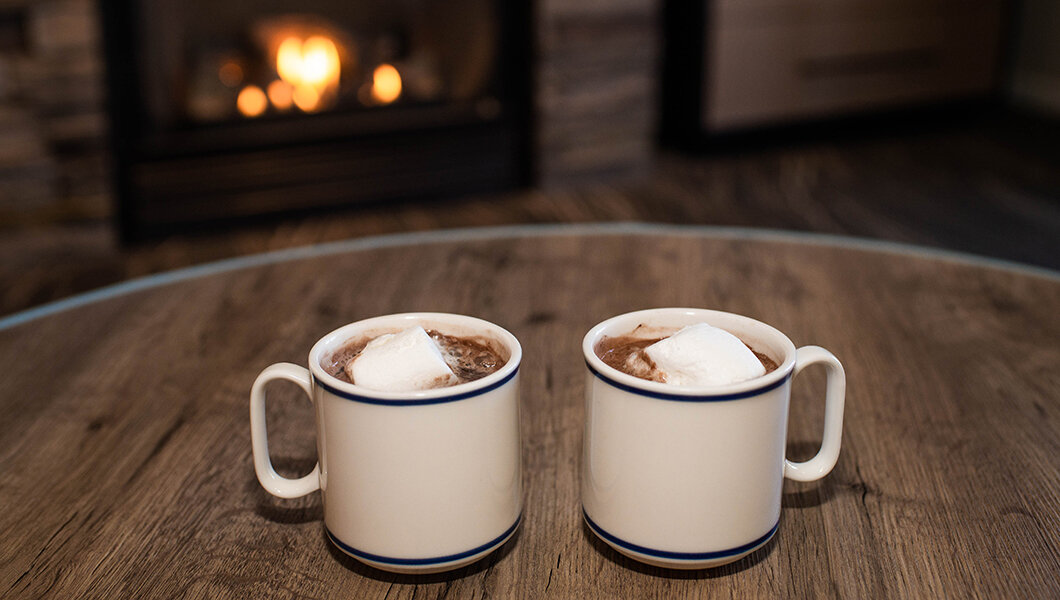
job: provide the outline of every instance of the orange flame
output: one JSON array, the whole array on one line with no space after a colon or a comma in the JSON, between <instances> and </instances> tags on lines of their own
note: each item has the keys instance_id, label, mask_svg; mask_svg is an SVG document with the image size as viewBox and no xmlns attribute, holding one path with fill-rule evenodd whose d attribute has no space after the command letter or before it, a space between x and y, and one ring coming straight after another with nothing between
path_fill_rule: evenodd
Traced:
<instances>
[{"instance_id":1,"label":"orange flame","mask_svg":"<svg viewBox=\"0 0 1060 600\"><path fill-rule=\"evenodd\" d=\"M314 87L307 85L301 85L294 88L292 97L295 105L304 112L314 112L321 108L320 102L321 96Z\"/></svg>"},{"instance_id":2,"label":"orange flame","mask_svg":"<svg viewBox=\"0 0 1060 600\"><path fill-rule=\"evenodd\" d=\"M237 107L241 114L247 117L257 117L264 113L267 107L268 102L265 92L259 87L252 85L248 85L241 90L237 98Z\"/></svg>"},{"instance_id":3,"label":"orange flame","mask_svg":"<svg viewBox=\"0 0 1060 600\"><path fill-rule=\"evenodd\" d=\"M400 74L394 66L385 63L378 66L373 73L373 81L371 91L372 100L380 104L390 104L399 98L402 92L402 82Z\"/></svg>"},{"instance_id":4,"label":"orange flame","mask_svg":"<svg viewBox=\"0 0 1060 600\"><path fill-rule=\"evenodd\" d=\"M338 49L332 40L324 36L313 36L306 39L292 36L283 40L277 50L276 69L282 81L292 88L290 98L297 107L305 112L312 112L322 108L327 100L334 97L339 82L341 67ZM283 101L283 92L277 88L277 93ZM270 85L270 98L273 91Z\"/></svg>"},{"instance_id":5,"label":"orange flame","mask_svg":"<svg viewBox=\"0 0 1060 600\"><path fill-rule=\"evenodd\" d=\"M227 60L219 67L219 78L224 85L230 87L235 87L242 83L244 76L243 70L240 64L233 60Z\"/></svg>"},{"instance_id":6,"label":"orange flame","mask_svg":"<svg viewBox=\"0 0 1060 600\"><path fill-rule=\"evenodd\" d=\"M281 111L285 111L291 108L293 101L293 89L291 85L284 81L280 80L273 80L266 88L267 94L269 100L275 108Z\"/></svg>"}]
</instances>

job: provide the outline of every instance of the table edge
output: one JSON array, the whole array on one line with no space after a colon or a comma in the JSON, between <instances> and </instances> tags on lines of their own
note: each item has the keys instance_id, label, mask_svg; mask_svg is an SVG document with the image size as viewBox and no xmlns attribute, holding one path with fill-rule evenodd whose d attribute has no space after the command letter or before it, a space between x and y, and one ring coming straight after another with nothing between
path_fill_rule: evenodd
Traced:
<instances>
[{"instance_id":1,"label":"table edge","mask_svg":"<svg viewBox=\"0 0 1060 600\"><path fill-rule=\"evenodd\" d=\"M634 222L611 222L579 224L536 224L447 229L379 235L290 248L220 260L132 279L14 313L0 319L0 332L43 317L134 292L221 273L303 259L314 258L348 252L459 241L477 241L504 238L565 236L576 235L672 235L687 237L779 242L844 248L938 260L1005 271L1060 282L1060 272L1042 267L957 251L905 243L852 236L811 232L734 226L686 225Z\"/></svg>"}]
</instances>

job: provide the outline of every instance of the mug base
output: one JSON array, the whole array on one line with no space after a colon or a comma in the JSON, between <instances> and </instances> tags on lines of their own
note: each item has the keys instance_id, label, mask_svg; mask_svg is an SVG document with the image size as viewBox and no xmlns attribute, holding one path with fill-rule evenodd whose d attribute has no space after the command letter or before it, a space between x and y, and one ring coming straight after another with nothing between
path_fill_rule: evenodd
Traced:
<instances>
[{"instance_id":1,"label":"mug base","mask_svg":"<svg viewBox=\"0 0 1060 600\"><path fill-rule=\"evenodd\" d=\"M515 533L521 521L521 517L499 537L483 545L467 551L442 557L423 559L408 559L387 557L361 551L343 542L325 527L326 536L337 548L360 562L377 569L394 573L419 575L437 573L454 570L471 564L484 558L509 540Z\"/></svg>"},{"instance_id":2,"label":"mug base","mask_svg":"<svg viewBox=\"0 0 1060 600\"><path fill-rule=\"evenodd\" d=\"M646 564L664 568L682 570L692 570L719 567L739 560L761 548L774 536L779 526L779 521L763 536L744 545L726 550L697 553L675 552L652 549L627 542L600 528L583 509L583 517L592 532L599 538L622 555Z\"/></svg>"}]
</instances>

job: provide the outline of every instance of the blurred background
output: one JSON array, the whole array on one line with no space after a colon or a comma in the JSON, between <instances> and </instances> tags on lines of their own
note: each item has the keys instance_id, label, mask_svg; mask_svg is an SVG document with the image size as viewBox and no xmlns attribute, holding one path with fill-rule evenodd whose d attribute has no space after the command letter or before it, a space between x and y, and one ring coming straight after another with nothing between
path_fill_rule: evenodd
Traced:
<instances>
[{"instance_id":1,"label":"blurred background","mask_svg":"<svg viewBox=\"0 0 1060 600\"><path fill-rule=\"evenodd\" d=\"M1060 3L1052 0L546 0L528 3L480 0L0 0L0 316L136 276L234 256L353 237L410 231L525 223L628 221L743 226L861 236L945 248L1060 270Z\"/></svg>"}]
</instances>

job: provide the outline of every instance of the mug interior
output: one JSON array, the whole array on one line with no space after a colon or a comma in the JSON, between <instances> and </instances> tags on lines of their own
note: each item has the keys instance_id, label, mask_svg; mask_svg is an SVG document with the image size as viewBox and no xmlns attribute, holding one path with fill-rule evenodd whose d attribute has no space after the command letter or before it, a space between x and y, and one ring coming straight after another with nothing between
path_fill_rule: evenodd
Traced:
<instances>
[{"instance_id":1,"label":"mug interior","mask_svg":"<svg viewBox=\"0 0 1060 600\"><path fill-rule=\"evenodd\" d=\"M309 367L314 377L330 386L357 395L381 399L398 400L413 400L438 398L471 392L505 378L518 368L521 358L521 346L513 334L491 322L469 316L445 313L402 313L371 318L346 325L327 334L314 345L309 354ZM374 338L384 334L397 332L417 325L452 336L485 338L505 359L504 367L478 380L446 387L406 392L389 392L370 389L340 380L326 372L320 361L353 339Z\"/></svg>"},{"instance_id":2,"label":"mug interior","mask_svg":"<svg viewBox=\"0 0 1060 600\"><path fill-rule=\"evenodd\" d=\"M738 393L772 383L787 376L794 367L796 347L783 333L769 325L748 317L720 311L692 308L658 308L626 313L603 321L591 329L583 340L583 352L588 363L594 370L628 386L663 394L696 396ZM654 339L667 336L686 326L702 322L723 329L739 338L756 351L766 355L777 363L778 368L760 377L724 386L676 386L638 378L608 366L595 352L595 347L603 337L631 336L643 339Z\"/></svg>"}]
</instances>

